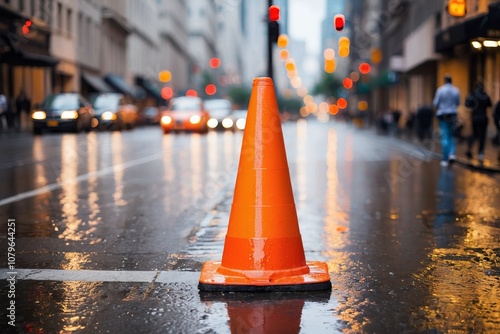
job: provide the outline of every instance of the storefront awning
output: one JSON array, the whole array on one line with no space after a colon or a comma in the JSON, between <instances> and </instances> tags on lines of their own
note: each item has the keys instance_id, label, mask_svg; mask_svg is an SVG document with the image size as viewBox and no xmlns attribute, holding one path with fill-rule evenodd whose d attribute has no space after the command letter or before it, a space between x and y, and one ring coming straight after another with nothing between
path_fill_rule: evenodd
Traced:
<instances>
[{"instance_id":1,"label":"storefront awning","mask_svg":"<svg viewBox=\"0 0 500 334\"><path fill-rule=\"evenodd\" d=\"M0 63L7 63L11 65L18 66L44 67L52 67L56 66L59 62L57 58L47 55L38 54L27 52L21 51L17 52L10 51L6 53L0 54Z\"/></svg>"},{"instance_id":2,"label":"storefront awning","mask_svg":"<svg viewBox=\"0 0 500 334\"><path fill-rule=\"evenodd\" d=\"M15 42L18 40L13 36L0 34L0 48L4 50L4 52L0 54L0 63L6 63L15 66L49 67L54 67L59 63L59 59L51 56L46 48L34 45L28 41ZM49 37L40 35L42 40Z\"/></svg>"},{"instance_id":3,"label":"storefront awning","mask_svg":"<svg viewBox=\"0 0 500 334\"><path fill-rule=\"evenodd\" d=\"M90 86L97 92L103 93L107 93L114 92L114 91L104 80L97 76L89 74L83 73L82 74L82 80L84 81Z\"/></svg>"},{"instance_id":4,"label":"storefront awning","mask_svg":"<svg viewBox=\"0 0 500 334\"><path fill-rule=\"evenodd\" d=\"M143 88L147 94L147 95L152 97L156 100L158 101L162 101L163 99L161 95L160 89L152 82L148 79L143 78L139 76L136 80L137 84Z\"/></svg>"},{"instance_id":5,"label":"storefront awning","mask_svg":"<svg viewBox=\"0 0 500 334\"><path fill-rule=\"evenodd\" d=\"M500 3L489 5L489 13L481 15L452 26L445 30L439 33L435 37L435 52L445 52L447 51L456 45L469 43L472 39L483 38L500 38Z\"/></svg>"},{"instance_id":6,"label":"storefront awning","mask_svg":"<svg viewBox=\"0 0 500 334\"><path fill-rule=\"evenodd\" d=\"M121 76L112 74L109 74L104 77L105 82L122 94L127 95L132 97L136 97L135 90L135 89L126 82Z\"/></svg>"}]
</instances>

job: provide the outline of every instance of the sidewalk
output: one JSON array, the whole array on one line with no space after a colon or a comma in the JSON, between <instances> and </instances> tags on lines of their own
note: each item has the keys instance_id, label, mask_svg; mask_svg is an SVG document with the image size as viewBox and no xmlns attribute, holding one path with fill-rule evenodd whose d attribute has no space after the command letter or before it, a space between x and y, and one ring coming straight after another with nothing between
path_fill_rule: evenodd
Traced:
<instances>
[{"instance_id":1,"label":"sidewalk","mask_svg":"<svg viewBox=\"0 0 500 334\"><path fill-rule=\"evenodd\" d=\"M493 173L500 173L500 162L499 158L500 152L500 146L493 146L491 138L487 138L484 155L486 156L484 160L481 164L477 159L478 142L475 143L472 149L473 159L469 159L466 157L467 145L467 139L457 139L456 144L457 158L456 163L467 168L484 172ZM418 138L414 135L410 137L401 130L398 135L390 134L384 134L374 127L371 129L379 135L392 136L401 140L417 145L437 154L441 157L441 144L438 130L434 131L434 137L423 142L418 140Z\"/></svg>"},{"instance_id":2,"label":"sidewalk","mask_svg":"<svg viewBox=\"0 0 500 334\"><path fill-rule=\"evenodd\" d=\"M472 149L473 160L466 157L467 145L467 140L462 140L464 141L457 140L457 163L469 168L487 172L496 172L500 173L500 146L494 146L491 141L491 138L488 138L485 147L485 153L484 151L485 158L483 164L477 160L478 152L477 154L478 147L478 143L476 142Z\"/></svg>"}]
</instances>

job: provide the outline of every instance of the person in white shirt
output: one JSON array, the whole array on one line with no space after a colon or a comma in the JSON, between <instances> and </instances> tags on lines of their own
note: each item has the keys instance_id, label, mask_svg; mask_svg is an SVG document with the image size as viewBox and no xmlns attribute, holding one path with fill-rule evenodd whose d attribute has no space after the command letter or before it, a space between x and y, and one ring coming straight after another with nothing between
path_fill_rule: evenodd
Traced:
<instances>
[{"instance_id":1,"label":"person in white shirt","mask_svg":"<svg viewBox=\"0 0 500 334\"><path fill-rule=\"evenodd\" d=\"M452 77L448 74L444 76L445 84L438 88L433 103L437 111L436 115L438 119L441 135L442 153L443 157L441 163L442 166L446 166L450 163L454 162L456 158L456 145L454 135L454 130L456 126L457 118L457 109L460 104L460 93L458 88L452 85Z\"/></svg>"}]
</instances>

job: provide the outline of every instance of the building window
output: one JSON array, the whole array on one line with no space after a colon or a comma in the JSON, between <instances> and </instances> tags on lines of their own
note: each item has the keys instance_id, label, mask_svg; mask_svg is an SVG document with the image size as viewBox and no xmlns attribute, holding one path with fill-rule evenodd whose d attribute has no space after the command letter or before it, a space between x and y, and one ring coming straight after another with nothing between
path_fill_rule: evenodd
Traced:
<instances>
[{"instance_id":1,"label":"building window","mask_svg":"<svg viewBox=\"0 0 500 334\"><path fill-rule=\"evenodd\" d=\"M45 4L46 6L45 0L40 0L40 5L39 10L40 8L39 16L41 20L45 21L46 11Z\"/></svg>"},{"instance_id":2,"label":"building window","mask_svg":"<svg viewBox=\"0 0 500 334\"><path fill-rule=\"evenodd\" d=\"M62 4L58 2L57 5L57 28L60 30L62 30Z\"/></svg>"},{"instance_id":3,"label":"building window","mask_svg":"<svg viewBox=\"0 0 500 334\"><path fill-rule=\"evenodd\" d=\"M19 10L21 13L24 12L25 8L25 1L23 0L19 0Z\"/></svg>"},{"instance_id":4,"label":"building window","mask_svg":"<svg viewBox=\"0 0 500 334\"><path fill-rule=\"evenodd\" d=\"M71 34L72 32L72 10L68 8L67 11L67 32Z\"/></svg>"},{"instance_id":5,"label":"building window","mask_svg":"<svg viewBox=\"0 0 500 334\"><path fill-rule=\"evenodd\" d=\"M83 42L84 42L82 37L83 29L83 25L82 27L83 21L83 16L81 12L79 13L78 14L77 28L78 30L78 42L80 46L84 45Z\"/></svg>"}]
</instances>

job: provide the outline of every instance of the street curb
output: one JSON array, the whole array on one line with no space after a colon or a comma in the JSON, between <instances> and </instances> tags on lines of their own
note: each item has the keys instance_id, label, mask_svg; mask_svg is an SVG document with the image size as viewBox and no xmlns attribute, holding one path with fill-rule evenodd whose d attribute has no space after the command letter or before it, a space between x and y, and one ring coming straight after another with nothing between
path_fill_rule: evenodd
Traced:
<instances>
[{"instance_id":1,"label":"street curb","mask_svg":"<svg viewBox=\"0 0 500 334\"><path fill-rule=\"evenodd\" d=\"M481 164L476 164L469 161L465 159L459 158L457 158L455 162L467 168L484 172L493 173L500 173L500 168L496 168L492 166L485 166Z\"/></svg>"},{"instance_id":2,"label":"street curb","mask_svg":"<svg viewBox=\"0 0 500 334\"><path fill-rule=\"evenodd\" d=\"M455 164L457 164L470 169L482 172L489 173L500 173L500 167L490 166L485 166L478 163L474 163L466 159L456 157ZM419 148L424 150L440 160L442 159L442 154L433 151L423 146L411 141L401 138L397 139L405 143L414 145Z\"/></svg>"}]
</instances>

